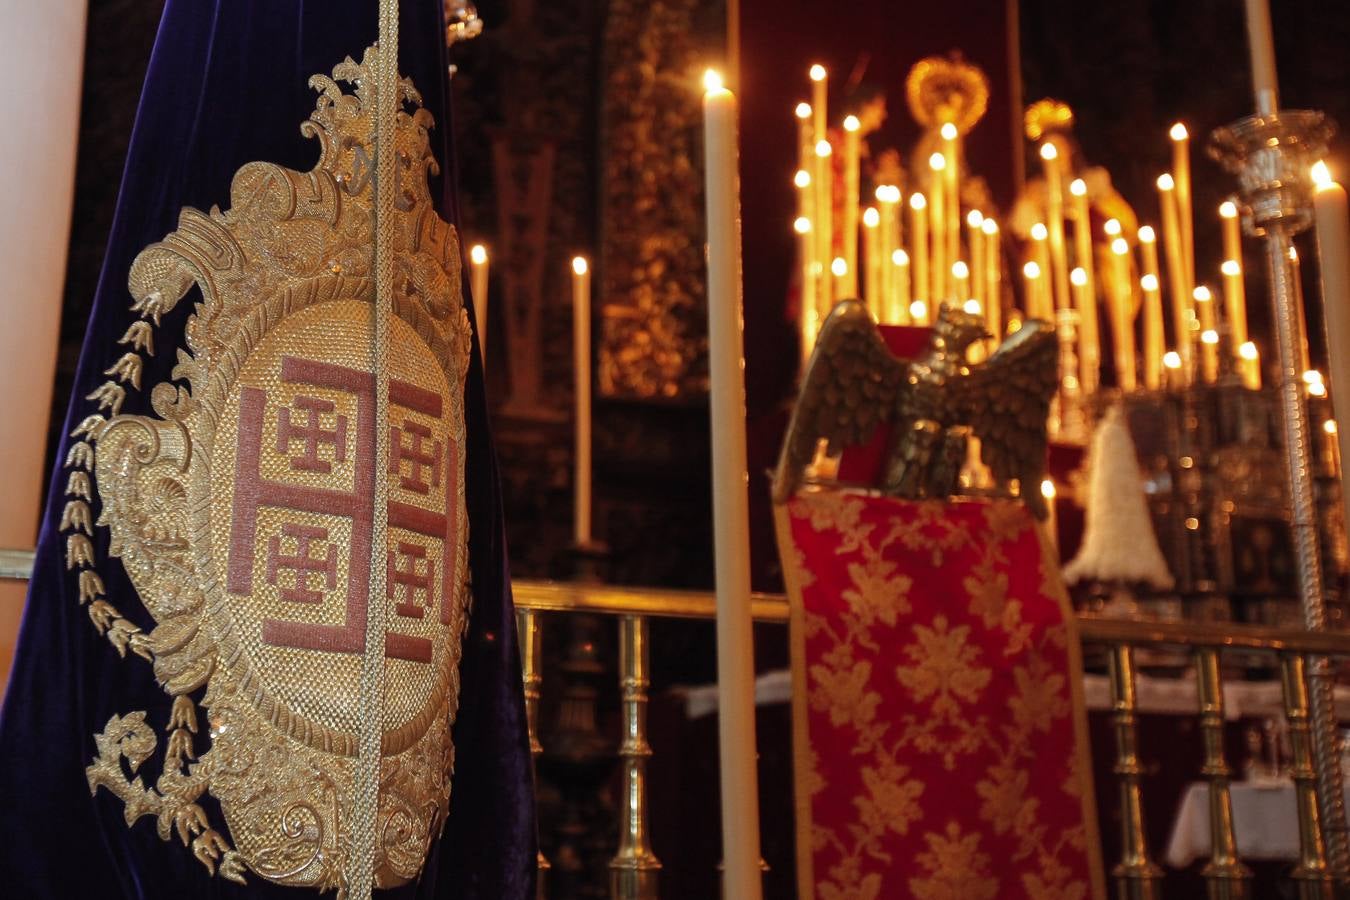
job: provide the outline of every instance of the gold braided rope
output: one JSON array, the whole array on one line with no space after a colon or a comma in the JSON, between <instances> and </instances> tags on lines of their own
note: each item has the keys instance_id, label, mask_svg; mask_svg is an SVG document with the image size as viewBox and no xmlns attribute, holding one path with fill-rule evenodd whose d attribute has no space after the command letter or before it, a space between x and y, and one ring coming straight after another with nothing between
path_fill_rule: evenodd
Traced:
<instances>
[{"instance_id":1,"label":"gold braided rope","mask_svg":"<svg viewBox=\"0 0 1350 900\"><path fill-rule=\"evenodd\" d=\"M374 323L373 368L375 379L375 515L373 520L371 565L365 647L361 673L359 755L355 766L351 830L353 851L347 867L348 896L354 900L368 900L374 889L382 734L384 724L383 705L386 626L386 570L388 478L388 375L387 358L390 312L393 301L393 227L395 223L395 138L398 107L398 0L380 0L376 68L375 160L375 274L376 296Z\"/></svg>"}]
</instances>

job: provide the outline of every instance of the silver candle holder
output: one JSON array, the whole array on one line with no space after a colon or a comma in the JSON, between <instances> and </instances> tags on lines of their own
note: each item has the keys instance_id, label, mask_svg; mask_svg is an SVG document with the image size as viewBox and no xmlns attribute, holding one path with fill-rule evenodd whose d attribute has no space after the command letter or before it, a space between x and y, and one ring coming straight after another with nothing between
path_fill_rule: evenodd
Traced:
<instances>
[{"instance_id":1,"label":"silver candle holder","mask_svg":"<svg viewBox=\"0 0 1350 900\"><path fill-rule=\"evenodd\" d=\"M1309 169L1324 153L1335 126L1322 112L1303 110L1285 110L1247 117L1212 132L1210 154L1238 178L1245 233L1264 239L1277 344L1278 379L1276 388L1285 446L1286 474L1299 592L1305 627L1313 632L1327 629L1327 613L1314 490L1314 444L1300 376L1308 367L1308 350L1293 238L1312 223L1312 201ZM1317 792L1332 878L1343 883L1350 879L1350 849L1337 738L1331 663L1328 657L1313 657L1308 662Z\"/></svg>"}]
</instances>

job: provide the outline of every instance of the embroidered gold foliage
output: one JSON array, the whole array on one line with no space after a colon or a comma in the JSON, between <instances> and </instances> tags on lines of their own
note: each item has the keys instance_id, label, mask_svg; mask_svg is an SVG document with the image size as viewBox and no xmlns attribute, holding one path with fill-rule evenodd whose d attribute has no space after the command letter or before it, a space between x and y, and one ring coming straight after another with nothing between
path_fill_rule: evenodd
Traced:
<instances>
[{"instance_id":1,"label":"embroidered gold foliage","mask_svg":"<svg viewBox=\"0 0 1350 900\"><path fill-rule=\"evenodd\" d=\"M1062 627L1034 628L1024 618L1023 599L1013 594L1011 549L1034 525L1018 503L985 504L980 517L955 515L942 503L907 502L902 515L866 515L868 499L841 491L805 492L790 501L790 520L821 541L813 546L840 558L823 567L839 575L816 574L807 585L816 597L836 577L840 599L806 604L803 626L809 648L807 708L827 719L832 756L838 746L851 746L857 777L850 821L813 821L816 892L822 900L911 896L923 900L990 900L1002 896L1086 900L1090 890L1082 869L1065 864L1065 854L1088 855L1085 823L1046 823L1041 793L1051 784L1078 808L1086 777L1080 754L1071 753L1053 779L1037 782L1035 773L1048 762L1037 758L1036 735L1068 726L1071 713ZM931 606L917 606L915 580L902 567L897 549L939 568L959 558L966 573L950 608L924 614ZM964 759L978 771L970 790L988 831L966 830L943 815L952 774L930 783L931 772L956 772ZM812 747L805 782L813 798L833 788L820 769L821 750ZM888 721L882 704L899 689L915 712ZM913 858L895 859L889 835L916 839ZM988 842L996 834L1013 856L994 867ZM805 569L806 550L794 539L792 562Z\"/></svg>"},{"instance_id":2,"label":"embroidered gold foliage","mask_svg":"<svg viewBox=\"0 0 1350 900\"><path fill-rule=\"evenodd\" d=\"M373 503L374 451L347 433L363 427L373 313L373 80L366 75L378 52L372 46L360 65L349 59L309 82L320 96L301 132L317 140L321 157L309 173L255 161L235 172L228 210L182 210L176 230L138 254L128 278L135 320L117 342L123 351L87 398L96 410L73 429L60 530L66 534L66 560L94 625L119 653L143 656L173 701L162 744L142 710L113 716L95 739L97 754L86 771L91 791L107 790L123 801L128 825L149 814L162 840L179 839L209 871L241 883L248 872L277 883L347 894L343 874L349 857L354 729L348 697L362 643L338 645L346 620L359 614L362 641L368 592L337 581L385 559L386 548L370 547L356 560L362 502ZM415 880L446 815L454 760L449 730L458 706L460 643L468 612L463 483L463 386L471 337L460 292L458 235L434 211L426 178L438 170L427 136L433 121L410 82L402 80L394 135L399 193L392 222L396 275L388 322L401 350L389 364L391 409L390 429L416 435L406 458L391 456L390 483L402 485L403 532L389 549L389 599L406 624L386 663L386 725L377 810L376 882L385 889ZM160 321L193 290L199 291L168 381L153 386L149 398L155 416L121 415L129 391L140 391ZM98 573L95 528L121 564L154 626L147 633L121 614ZM160 776L149 786L136 772L156 752L164 758ZM273 485L272 505L239 514L261 485ZM226 596L223 558L236 553L244 559ZM417 506L420 492L442 505Z\"/></svg>"}]
</instances>

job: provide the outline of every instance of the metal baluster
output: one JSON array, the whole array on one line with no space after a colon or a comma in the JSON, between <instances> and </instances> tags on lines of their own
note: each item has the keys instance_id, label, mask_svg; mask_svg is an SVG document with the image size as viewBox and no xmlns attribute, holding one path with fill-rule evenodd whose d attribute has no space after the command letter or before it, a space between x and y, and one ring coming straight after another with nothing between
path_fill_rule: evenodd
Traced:
<instances>
[{"instance_id":1,"label":"metal baluster","mask_svg":"<svg viewBox=\"0 0 1350 900\"><path fill-rule=\"evenodd\" d=\"M1300 857L1291 875L1297 884L1299 900L1321 900L1333 897L1333 879L1329 869L1316 788L1317 777L1313 762L1309 712L1309 699L1304 656L1292 653L1282 656L1283 688L1286 718L1288 722L1292 752L1292 775L1296 790L1300 836Z\"/></svg>"},{"instance_id":2,"label":"metal baluster","mask_svg":"<svg viewBox=\"0 0 1350 900\"><path fill-rule=\"evenodd\" d=\"M1149 857L1143 815L1139 781L1143 770L1137 754L1137 710L1133 650L1129 644L1115 644L1111 646L1110 673L1116 740L1117 760L1113 771L1118 777L1120 793L1122 840L1122 860L1113 870L1119 900L1156 900L1158 883L1162 877L1162 871Z\"/></svg>"},{"instance_id":3,"label":"metal baluster","mask_svg":"<svg viewBox=\"0 0 1350 900\"><path fill-rule=\"evenodd\" d=\"M542 645L541 624L537 613L529 609L518 608L516 613L522 665L525 706L532 764L536 763L543 749L538 737L538 714L542 681ZM537 855L537 881L536 900L544 900L547 896L546 884L548 871L551 866L540 848ZM536 771L533 777L536 785L538 780Z\"/></svg>"},{"instance_id":4,"label":"metal baluster","mask_svg":"<svg viewBox=\"0 0 1350 900\"><path fill-rule=\"evenodd\" d=\"M1247 897L1251 872L1237 857L1229 781L1232 774L1224 755L1224 701L1221 682L1218 649L1203 648L1196 651L1196 667L1199 697L1200 723L1204 744L1205 756L1201 772L1208 780L1212 848L1209 862L1202 871L1211 900L1240 900Z\"/></svg>"},{"instance_id":5,"label":"metal baluster","mask_svg":"<svg viewBox=\"0 0 1350 900\"><path fill-rule=\"evenodd\" d=\"M625 615L620 618L620 670L624 731L620 753L623 763L622 822L618 852L611 862L611 897L615 900L655 900L658 896L658 879L661 865L649 845L646 790L646 764L652 752L647 740L646 725L649 679L648 621L643 616Z\"/></svg>"}]
</instances>

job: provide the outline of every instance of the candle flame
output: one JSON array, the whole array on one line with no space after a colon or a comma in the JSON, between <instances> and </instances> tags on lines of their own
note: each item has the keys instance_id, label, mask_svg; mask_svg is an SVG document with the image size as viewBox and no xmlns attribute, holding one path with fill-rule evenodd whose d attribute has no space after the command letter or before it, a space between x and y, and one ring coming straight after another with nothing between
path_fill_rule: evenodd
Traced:
<instances>
[{"instance_id":1,"label":"candle flame","mask_svg":"<svg viewBox=\"0 0 1350 900\"><path fill-rule=\"evenodd\" d=\"M982 308L979 300L973 298L968 300L964 304L964 311L968 314L977 316L982 314Z\"/></svg>"},{"instance_id":2,"label":"candle flame","mask_svg":"<svg viewBox=\"0 0 1350 900\"><path fill-rule=\"evenodd\" d=\"M824 158L830 157L832 153L832 147L828 140L821 139L815 146L815 153L817 157Z\"/></svg>"},{"instance_id":3,"label":"candle flame","mask_svg":"<svg viewBox=\"0 0 1350 900\"><path fill-rule=\"evenodd\" d=\"M846 261L841 257L835 257L831 264L831 271L834 276L839 277L845 276L848 272L848 266Z\"/></svg>"},{"instance_id":4,"label":"candle flame","mask_svg":"<svg viewBox=\"0 0 1350 900\"><path fill-rule=\"evenodd\" d=\"M911 208L915 210L922 210L926 208L927 202L925 196L921 193L915 193L911 195L910 203Z\"/></svg>"},{"instance_id":5,"label":"candle flame","mask_svg":"<svg viewBox=\"0 0 1350 900\"><path fill-rule=\"evenodd\" d=\"M794 176L794 183L797 188L805 188L811 186L812 180L809 172L805 170L798 170Z\"/></svg>"},{"instance_id":6,"label":"candle flame","mask_svg":"<svg viewBox=\"0 0 1350 900\"><path fill-rule=\"evenodd\" d=\"M1316 382L1316 383L1308 385L1308 392L1310 396L1320 398L1327 396L1327 390L1323 382Z\"/></svg>"},{"instance_id":7,"label":"candle flame","mask_svg":"<svg viewBox=\"0 0 1350 900\"><path fill-rule=\"evenodd\" d=\"M1178 142L1187 140L1189 136L1188 131L1183 123L1178 122L1171 126L1169 133L1171 139Z\"/></svg>"},{"instance_id":8,"label":"candle flame","mask_svg":"<svg viewBox=\"0 0 1350 900\"><path fill-rule=\"evenodd\" d=\"M1044 498L1048 500L1053 500L1057 495L1055 484L1050 478L1045 478L1041 484L1041 492Z\"/></svg>"},{"instance_id":9,"label":"candle flame","mask_svg":"<svg viewBox=\"0 0 1350 900\"><path fill-rule=\"evenodd\" d=\"M1070 280L1073 285L1081 287L1086 285L1088 280L1085 269L1081 267L1075 267L1070 273Z\"/></svg>"},{"instance_id":10,"label":"candle flame","mask_svg":"<svg viewBox=\"0 0 1350 900\"><path fill-rule=\"evenodd\" d=\"M719 92L725 89L723 78L719 72L710 68L705 71L703 78L703 84L706 92L711 93Z\"/></svg>"},{"instance_id":11,"label":"candle flame","mask_svg":"<svg viewBox=\"0 0 1350 900\"><path fill-rule=\"evenodd\" d=\"M979 228L983 226L984 217L980 210L972 209L967 216L967 224L972 228Z\"/></svg>"},{"instance_id":12,"label":"candle flame","mask_svg":"<svg viewBox=\"0 0 1350 900\"><path fill-rule=\"evenodd\" d=\"M1034 261L1028 261L1023 268L1023 273L1026 278L1031 280L1038 279L1041 275L1041 270L1039 265Z\"/></svg>"},{"instance_id":13,"label":"candle flame","mask_svg":"<svg viewBox=\"0 0 1350 900\"><path fill-rule=\"evenodd\" d=\"M1310 385L1315 384L1319 384L1323 382L1323 377L1319 370L1306 370L1302 377L1304 382Z\"/></svg>"},{"instance_id":14,"label":"candle flame","mask_svg":"<svg viewBox=\"0 0 1350 900\"><path fill-rule=\"evenodd\" d=\"M892 254L892 262L897 266L908 266L910 262L907 252L903 249L896 249Z\"/></svg>"},{"instance_id":15,"label":"candle flame","mask_svg":"<svg viewBox=\"0 0 1350 900\"><path fill-rule=\"evenodd\" d=\"M915 300L910 305L910 313L912 318L921 320L927 318L927 306L925 302L921 300Z\"/></svg>"},{"instance_id":16,"label":"candle flame","mask_svg":"<svg viewBox=\"0 0 1350 900\"><path fill-rule=\"evenodd\" d=\"M1103 224L1104 231L1108 236L1117 237L1121 235L1122 231L1122 226L1118 219L1114 218L1110 218Z\"/></svg>"},{"instance_id":17,"label":"candle flame","mask_svg":"<svg viewBox=\"0 0 1350 900\"><path fill-rule=\"evenodd\" d=\"M806 102L799 102L795 108L795 115L801 119L807 119L811 117L813 112L811 105Z\"/></svg>"},{"instance_id":18,"label":"candle flame","mask_svg":"<svg viewBox=\"0 0 1350 900\"><path fill-rule=\"evenodd\" d=\"M1238 352L1240 357L1245 360L1254 360L1258 359L1259 354L1256 346L1252 341L1242 343L1239 347Z\"/></svg>"},{"instance_id":19,"label":"candle flame","mask_svg":"<svg viewBox=\"0 0 1350 900\"><path fill-rule=\"evenodd\" d=\"M1224 201L1219 207L1219 213L1222 218L1235 218L1238 214L1238 209L1236 204L1231 201Z\"/></svg>"},{"instance_id":20,"label":"candle flame","mask_svg":"<svg viewBox=\"0 0 1350 900\"><path fill-rule=\"evenodd\" d=\"M1312 165L1310 172L1312 181L1316 187L1320 189L1329 186L1333 183L1330 171L1325 161L1320 160Z\"/></svg>"},{"instance_id":21,"label":"candle flame","mask_svg":"<svg viewBox=\"0 0 1350 900\"><path fill-rule=\"evenodd\" d=\"M1204 285L1199 285L1193 289L1193 298L1198 302L1207 302L1212 301L1212 294L1209 288Z\"/></svg>"},{"instance_id":22,"label":"candle flame","mask_svg":"<svg viewBox=\"0 0 1350 900\"><path fill-rule=\"evenodd\" d=\"M1138 230L1137 235L1140 242L1145 243L1154 243L1156 240L1156 234L1154 230L1151 226L1145 225Z\"/></svg>"},{"instance_id":23,"label":"candle flame","mask_svg":"<svg viewBox=\"0 0 1350 900\"><path fill-rule=\"evenodd\" d=\"M1087 192L1087 186L1083 179L1079 178L1073 180L1069 186L1070 193L1075 196L1085 196Z\"/></svg>"},{"instance_id":24,"label":"candle flame","mask_svg":"<svg viewBox=\"0 0 1350 900\"><path fill-rule=\"evenodd\" d=\"M1324 432L1330 435L1338 434L1337 422L1333 419L1328 419L1323 422L1323 428Z\"/></svg>"},{"instance_id":25,"label":"candle flame","mask_svg":"<svg viewBox=\"0 0 1350 900\"><path fill-rule=\"evenodd\" d=\"M940 171L945 169L946 163L944 155L939 152L935 152L929 156L929 166L934 171Z\"/></svg>"},{"instance_id":26,"label":"candle flame","mask_svg":"<svg viewBox=\"0 0 1350 900\"><path fill-rule=\"evenodd\" d=\"M1111 250L1114 254L1122 256L1128 254L1129 248L1127 241L1123 238L1116 238L1111 245Z\"/></svg>"},{"instance_id":27,"label":"candle flame","mask_svg":"<svg viewBox=\"0 0 1350 900\"><path fill-rule=\"evenodd\" d=\"M996 222L993 218L987 217L982 221L981 229L984 234L992 236L998 232L998 226Z\"/></svg>"},{"instance_id":28,"label":"candle flame","mask_svg":"<svg viewBox=\"0 0 1350 900\"><path fill-rule=\"evenodd\" d=\"M1175 183L1171 174L1165 173L1158 177L1156 184L1159 190L1164 191L1172 191L1175 187Z\"/></svg>"},{"instance_id":29,"label":"candle flame","mask_svg":"<svg viewBox=\"0 0 1350 900\"><path fill-rule=\"evenodd\" d=\"M969 268L966 262L959 260L952 264L951 270L953 277L959 280L969 278L970 273Z\"/></svg>"},{"instance_id":30,"label":"candle flame","mask_svg":"<svg viewBox=\"0 0 1350 900\"><path fill-rule=\"evenodd\" d=\"M941 137L945 140L950 141L955 140L958 135L958 131L955 125L950 122L946 122L941 127L939 131Z\"/></svg>"},{"instance_id":31,"label":"candle flame","mask_svg":"<svg viewBox=\"0 0 1350 900\"><path fill-rule=\"evenodd\" d=\"M1141 287L1144 291L1153 292L1159 290L1159 281L1157 276L1151 272L1142 276L1140 280Z\"/></svg>"},{"instance_id":32,"label":"candle flame","mask_svg":"<svg viewBox=\"0 0 1350 900\"><path fill-rule=\"evenodd\" d=\"M577 256L572 259L572 269L577 276L584 275L588 272L588 263L585 257Z\"/></svg>"},{"instance_id":33,"label":"candle flame","mask_svg":"<svg viewBox=\"0 0 1350 900\"><path fill-rule=\"evenodd\" d=\"M898 203L901 198L901 193L899 188L894 185L879 185L875 191L876 198L879 202L888 203Z\"/></svg>"},{"instance_id":34,"label":"candle flame","mask_svg":"<svg viewBox=\"0 0 1350 900\"><path fill-rule=\"evenodd\" d=\"M1212 329L1207 329L1201 333L1201 341L1206 344L1211 345L1217 345L1219 342L1219 336L1216 330Z\"/></svg>"},{"instance_id":35,"label":"candle flame","mask_svg":"<svg viewBox=\"0 0 1350 900\"><path fill-rule=\"evenodd\" d=\"M474 244L470 250L470 260L475 265L482 265L486 263L488 259L487 251L484 245L480 244Z\"/></svg>"},{"instance_id":36,"label":"candle flame","mask_svg":"<svg viewBox=\"0 0 1350 900\"><path fill-rule=\"evenodd\" d=\"M843 121L843 126L846 131L853 132L860 130L861 124L858 118L853 115L848 115Z\"/></svg>"},{"instance_id":37,"label":"candle flame","mask_svg":"<svg viewBox=\"0 0 1350 900\"><path fill-rule=\"evenodd\" d=\"M813 64L809 70L809 76L812 81L817 82L823 81L826 77L827 73L825 67L819 64Z\"/></svg>"},{"instance_id":38,"label":"candle flame","mask_svg":"<svg viewBox=\"0 0 1350 900\"><path fill-rule=\"evenodd\" d=\"M803 216L794 220L793 227L795 232L799 234L806 234L810 232L812 227L810 219Z\"/></svg>"},{"instance_id":39,"label":"candle flame","mask_svg":"<svg viewBox=\"0 0 1350 900\"><path fill-rule=\"evenodd\" d=\"M1235 260L1225 260L1221 265L1221 273L1226 276L1237 276L1241 274L1241 267L1239 262Z\"/></svg>"},{"instance_id":40,"label":"candle flame","mask_svg":"<svg viewBox=\"0 0 1350 900\"><path fill-rule=\"evenodd\" d=\"M1052 143L1048 141L1041 145L1039 153L1042 159L1048 161L1057 159L1058 153L1056 146Z\"/></svg>"},{"instance_id":41,"label":"candle flame","mask_svg":"<svg viewBox=\"0 0 1350 900\"><path fill-rule=\"evenodd\" d=\"M1031 228L1030 233L1033 240L1040 241L1045 241L1048 237L1048 230L1044 223L1036 222Z\"/></svg>"},{"instance_id":42,"label":"candle flame","mask_svg":"<svg viewBox=\"0 0 1350 900\"><path fill-rule=\"evenodd\" d=\"M875 207L867 207L863 213L862 219L864 227L873 228L878 227L880 220L880 216Z\"/></svg>"},{"instance_id":43,"label":"candle flame","mask_svg":"<svg viewBox=\"0 0 1350 900\"><path fill-rule=\"evenodd\" d=\"M1182 367L1182 361L1180 355L1175 351L1167 351L1163 357L1163 364L1167 369L1178 370Z\"/></svg>"}]
</instances>

